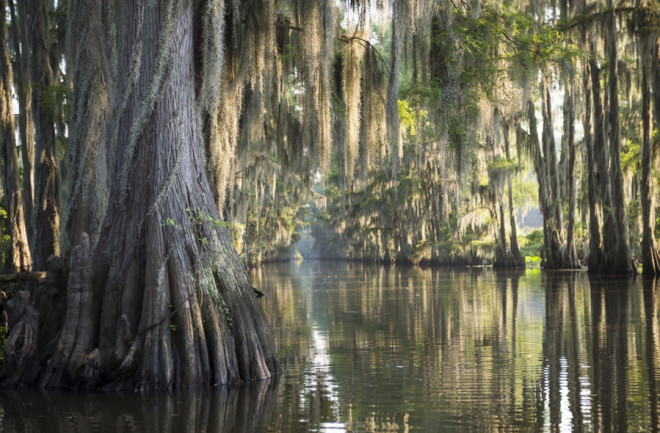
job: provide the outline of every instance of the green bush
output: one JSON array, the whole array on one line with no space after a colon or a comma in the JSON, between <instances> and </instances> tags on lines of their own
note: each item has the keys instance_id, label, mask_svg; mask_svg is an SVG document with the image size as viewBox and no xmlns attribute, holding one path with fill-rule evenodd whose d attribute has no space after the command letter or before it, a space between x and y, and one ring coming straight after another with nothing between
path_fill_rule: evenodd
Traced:
<instances>
[{"instance_id":1,"label":"green bush","mask_svg":"<svg viewBox=\"0 0 660 433\"><path fill-rule=\"evenodd\" d=\"M543 229L538 229L531 232L525 236L518 239L521 255L524 257L527 264L532 265L540 264L540 260L541 250L543 246Z\"/></svg>"},{"instance_id":2,"label":"green bush","mask_svg":"<svg viewBox=\"0 0 660 433\"><path fill-rule=\"evenodd\" d=\"M11 239L8 233L7 220L8 215L4 208L0 207L0 266L7 262L6 261L10 253L11 243Z\"/></svg>"}]
</instances>

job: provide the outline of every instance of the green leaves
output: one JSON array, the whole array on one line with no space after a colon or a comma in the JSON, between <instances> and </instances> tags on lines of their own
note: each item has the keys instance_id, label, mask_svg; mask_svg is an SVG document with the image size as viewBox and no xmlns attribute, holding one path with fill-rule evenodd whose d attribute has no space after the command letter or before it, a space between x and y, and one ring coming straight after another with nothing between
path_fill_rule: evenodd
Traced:
<instances>
[{"instance_id":1,"label":"green leaves","mask_svg":"<svg viewBox=\"0 0 660 433\"><path fill-rule=\"evenodd\" d=\"M491 161L488 167L488 171L493 174L499 174L512 173L517 169L519 165L517 161L513 159L509 159L501 157L498 157Z\"/></svg>"}]
</instances>

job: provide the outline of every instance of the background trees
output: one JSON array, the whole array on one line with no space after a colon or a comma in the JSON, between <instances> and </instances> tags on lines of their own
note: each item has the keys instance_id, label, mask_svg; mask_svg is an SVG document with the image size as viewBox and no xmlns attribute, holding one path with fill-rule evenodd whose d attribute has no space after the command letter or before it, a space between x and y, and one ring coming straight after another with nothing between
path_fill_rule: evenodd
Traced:
<instances>
[{"instance_id":1,"label":"background trees","mask_svg":"<svg viewBox=\"0 0 660 433\"><path fill-rule=\"evenodd\" d=\"M300 2L254 2L255 10L229 2L205 2L198 7L206 26L195 37L214 57L198 58L201 70L195 80L209 177L218 209L233 226L235 244L248 262L288 256L290 247L311 223L317 235L334 231L343 256L390 260L521 265L518 242L527 256L541 255L544 267L575 267L584 261L592 271L634 271L632 257L653 256L640 240L656 231L652 202L654 130L657 108L651 97L657 75L657 5L653 2L612 5L602 2L475 2L455 5L447 1L350 2L340 6L318 0L308 7ZM105 160L116 152L111 144L118 124L105 119L121 102L110 95L115 58L109 41L84 35L107 34L110 24L105 8L86 15L61 3L40 2L29 7L9 1L7 49L13 59L21 174L27 226L38 267L56 250L61 232L64 253L84 229L97 234L105 210L110 179ZM530 199L525 196L534 177L539 186L537 203L544 216L544 248L535 254L518 226ZM32 167L47 162L48 171L40 168L33 192ZM83 31L79 16L99 16ZM100 49L111 54L102 61L90 61ZM389 203L374 211L367 197ZM39 159L32 148L35 134L39 136ZM33 193L41 203L31 218ZM326 213L336 226L315 217ZM56 227L62 209L63 229ZM88 180L70 184L78 176ZM58 178L66 185L60 192Z\"/></svg>"},{"instance_id":2,"label":"background trees","mask_svg":"<svg viewBox=\"0 0 660 433\"><path fill-rule=\"evenodd\" d=\"M4 206L7 210L5 267L10 270L44 269L51 255L64 254L59 297L61 315L34 316L48 296L34 288L24 300L25 320L9 324L25 334L30 326L58 329L32 342L14 336L12 345L31 343L50 366L16 383L107 385L117 387L169 387L267 377L277 365L265 323L242 265L289 257L292 249L305 256L352 258L388 262L522 266L525 260L550 268L572 268L587 264L590 272L636 273L638 257L646 274L658 273L655 154L659 113L658 2L611 2L477 1L460 3L426 0L328 2L293 0L284 2L204 0L193 4L172 0L143 4L121 3L113 13L108 2L31 0L26 2L7 1L3 10L2 114L4 157ZM524 221L526 211L537 208L543 216L542 233ZM80 356L98 358L104 375L94 375Z\"/></svg>"}]
</instances>

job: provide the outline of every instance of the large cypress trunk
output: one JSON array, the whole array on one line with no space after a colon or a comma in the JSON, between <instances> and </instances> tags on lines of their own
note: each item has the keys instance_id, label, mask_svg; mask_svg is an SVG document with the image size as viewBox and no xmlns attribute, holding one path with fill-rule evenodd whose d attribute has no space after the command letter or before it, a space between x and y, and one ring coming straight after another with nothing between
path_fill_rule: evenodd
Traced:
<instances>
[{"instance_id":1,"label":"large cypress trunk","mask_svg":"<svg viewBox=\"0 0 660 433\"><path fill-rule=\"evenodd\" d=\"M598 273L606 271L604 251L611 241L606 235L604 228L601 228L601 221L606 218L604 209L611 209L612 205L610 186L609 167L609 160L605 145L605 125L600 80L601 75L599 66L595 56L596 50L593 38L590 42L590 50L593 54L589 62L589 70L591 81L591 95L593 103L593 132L587 145L589 164L590 224L590 253L588 269L590 273Z\"/></svg>"},{"instance_id":2,"label":"large cypress trunk","mask_svg":"<svg viewBox=\"0 0 660 433\"><path fill-rule=\"evenodd\" d=\"M495 259L493 263L493 268L515 268L524 267L525 263L520 253L517 241L515 213L514 212L511 173L507 173L503 174L506 178L505 186L502 186L501 191L497 187L495 193L498 213L497 215L499 223L498 238L498 245L495 254ZM506 123L503 126L503 135L505 154L508 161L511 157L510 150L509 127ZM509 218L510 228L509 243L507 246L506 226L505 221ZM505 211L504 194L505 187L507 191L508 207Z\"/></svg>"},{"instance_id":3,"label":"large cypress trunk","mask_svg":"<svg viewBox=\"0 0 660 433\"><path fill-rule=\"evenodd\" d=\"M585 129L584 143L587 160L587 191L589 211L589 255L587 261L587 267L590 269L596 269L601 262L602 248L602 244L600 228L600 204L599 197L597 192L595 160L593 145L593 136L591 132L591 100L588 73L588 68L585 68L583 82L585 97L584 131Z\"/></svg>"},{"instance_id":4,"label":"large cypress trunk","mask_svg":"<svg viewBox=\"0 0 660 433\"><path fill-rule=\"evenodd\" d=\"M91 253L89 237L83 233L80 244L74 250L67 291L66 314L61 330L50 343L42 341L44 359L27 374L4 380L11 385L69 386L143 390L232 383L269 377L278 367L273 341L265 317L216 207L204 168L195 103L195 78L194 13L192 3L184 0L143 3L125 0L117 7L118 70L127 70L126 79L117 81L114 91L121 101L114 173L107 212L95 253ZM19 365L35 364L33 359L18 360Z\"/></svg>"},{"instance_id":5,"label":"large cypress trunk","mask_svg":"<svg viewBox=\"0 0 660 433\"><path fill-rule=\"evenodd\" d=\"M617 64L617 43L616 20L612 9L609 15L606 37L606 45L608 57L608 80L609 102L608 120L609 126L609 153L611 157L610 166L612 207L607 208L603 229L605 242L604 252L606 265L606 272L623 274L636 272L629 245L628 232L628 225L625 207L625 200L623 190L623 176L621 166L621 145L619 119ZM607 4L613 9L611 0ZM612 239L612 244L607 240Z\"/></svg>"},{"instance_id":6,"label":"large cypress trunk","mask_svg":"<svg viewBox=\"0 0 660 433\"><path fill-rule=\"evenodd\" d=\"M110 58L98 53L111 53L111 26L109 20L110 2L93 0L70 0L68 12L69 25L67 38L68 42L68 64L73 76L74 88L67 160L68 173L65 184L68 195L64 208L62 238L62 254L67 256L73 242L77 242L83 232L87 232L94 242L98 241L98 236L107 206L108 194L107 145L110 135L107 127L110 108L110 95L113 79L110 69Z\"/></svg>"},{"instance_id":7,"label":"large cypress trunk","mask_svg":"<svg viewBox=\"0 0 660 433\"><path fill-rule=\"evenodd\" d=\"M533 101L529 100L527 104L527 114L530 130L530 137L535 169L539 186L539 202L543 218L544 241L542 266L547 269L558 269L575 267L570 263L565 262L563 234L563 217L561 207L557 162L555 144L552 128L551 103L549 91L544 83L542 87L542 106L543 122L542 139L539 143L537 124Z\"/></svg>"}]
</instances>

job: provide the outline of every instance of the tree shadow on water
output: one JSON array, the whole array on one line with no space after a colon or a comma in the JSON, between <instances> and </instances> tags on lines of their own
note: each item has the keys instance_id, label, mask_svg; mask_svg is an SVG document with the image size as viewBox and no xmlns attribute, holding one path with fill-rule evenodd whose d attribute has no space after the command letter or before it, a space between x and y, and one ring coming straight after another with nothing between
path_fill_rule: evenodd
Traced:
<instances>
[{"instance_id":1,"label":"tree shadow on water","mask_svg":"<svg viewBox=\"0 0 660 433\"><path fill-rule=\"evenodd\" d=\"M99 392L84 392L49 390L3 390L0 394L0 431L5 432L207 432L257 432L266 431L275 410L278 377L270 380L249 383L239 387L200 388L180 389L168 392L141 393Z\"/></svg>"}]
</instances>

